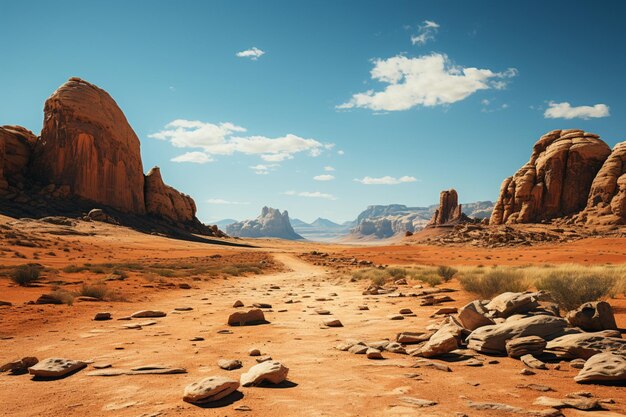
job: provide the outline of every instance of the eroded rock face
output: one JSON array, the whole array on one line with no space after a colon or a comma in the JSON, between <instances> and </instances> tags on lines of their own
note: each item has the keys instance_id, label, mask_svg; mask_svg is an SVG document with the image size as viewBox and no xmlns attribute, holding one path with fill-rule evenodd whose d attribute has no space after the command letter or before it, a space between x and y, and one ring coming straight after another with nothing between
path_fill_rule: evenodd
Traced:
<instances>
[{"instance_id":1,"label":"eroded rock face","mask_svg":"<svg viewBox=\"0 0 626 417\"><path fill-rule=\"evenodd\" d=\"M590 302L582 305L575 310L568 312L567 319L572 326L581 328L586 331L591 331L616 330L618 329L611 306L610 304L604 301L600 301L596 302Z\"/></svg>"},{"instance_id":2,"label":"eroded rock face","mask_svg":"<svg viewBox=\"0 0 626 417\"><path fill-rule=\"evenodd\" d=\"M511 177L505 179L502 184L499 197L490 220L491 225L519 223L530 223L578 213L587 206L587 198L595 177L611 152L609 147L597 135L579 130L555 130L543 135L534 146L530 160Z\"/></svg>"},{"instance_id":3,"label":"eroded rock face","mask_svg":"<svg viewBox=\"0 0 626 417\"><path fill-rule=\"evenodd\" d=\"M196 207L194 200L189 196L182 193L164 183L160 171L160 167L153 167L145 177L145 197L146 213L153 214L168 219L175 222L190 222L195 219Z\"/></svg>"},{"instance_id":4,"label":"eroded rock face","mask_svg":"<svg viewBox=\"0 0 626 417\"><path fill-rule=\"evenodd\" d=\"M585 210L580 215L578 219L588 224L626 224L626 142L622 142L615 145L610 155L606 160L592 183Z\"/></svg>"},{"instance_id":5,"label":"eroded rock face","mask_svg":"<svg viewBox=\"0 0 626 417\"><path fill-rule=\"evenodd\" d=\"M32 174L44 184L69 185L72 194L96 202L130 213L145 214L143 169L140 152L140 142L120 108L109 94L96 86L78 78L72 78L56 90L45 103L44 112L44 124L40 139L36 146Z\"/></svg>"},{"instance_id":6,"label":"eroded rock face","mask_svg":"<svg viewBox=\"0 0 626 417\"><path fill-rule=\"evenodd\" d=\"M577 383L592 383L596 382L613 383L624 383L626 380L626 357L608 352L595 355L588 360L583 368L578 375L574 378Z\"/></svg>"},{"instance_id":7,"label":"eroded rock face","mask_svg":"<svg viewBox=\"0 0 626 417\"><path fill-rule=\"evenodd\" d=\"M36 136L31 131L19 126L0 126L0 189L7 189L10 183L14 183L19 181L23 178L30 160L33 149L37 140Z\"/></svg>"},{"instance_id":8,"label":"eroded rock face","mask_svg":"<svg viewBox=\"0 0 626 417\"><path fill-rule=\"evenodd\" d=\"M438 209L436 209L431 220L428 224L428 226L433 227L444 225L456 224L468 218L462 213L462 206L458 202L458 195L456 190L452 189L445 191L440 192L440 201Z\"/></svg>"},{"instance_id":9,"label":"eroded rock face","mask_svg":"<svg viewBox=\"0 0 626 417\"><path fill-rule=\"evenodd\" d=\"M247 220L229 225L226 229L227 234L233 236L259 238L260 237L272 237L293 240L304 239L294 231L291 225L287 210L281 213L280 210L268 207L263 207L261 215L255 219L251 220Z\"/></svg>"}]
</instances>

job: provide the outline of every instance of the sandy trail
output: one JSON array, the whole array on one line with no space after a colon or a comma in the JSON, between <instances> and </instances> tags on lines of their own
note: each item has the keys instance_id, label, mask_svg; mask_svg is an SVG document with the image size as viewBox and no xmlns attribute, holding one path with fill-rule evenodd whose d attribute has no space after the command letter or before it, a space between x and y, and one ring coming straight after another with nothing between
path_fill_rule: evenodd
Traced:
<instances>
[{"instance_id":1,"label":"sandy trail","mask_svg":"<svg viewBox=\"0 0 626 417\"><path fill-rule=\"evenodd\" d=\"M333 349L338 342L352 338L371 341L394 337L400 331L421 330L434 320L428 318L439 307L420 307L416 298L360 295L365 283L348 284L323 268L306 263L291 254L278 252L273 255L292 271L280 273L194 283L199 286L191 290L177 290L148 302L101 304L101 310L109 310L117 318L145 308L167 311L168 317L154 320L158 323L138 330L122 329L122 325L146 320L93 322L90 315L32 330L24 329L11 340L0 340L1 359L33 355L39 358L64 357L112 364L114 368L127 369L139 365L160 364L187 368L188 374L99 377L87 375L92 366L62 380L35 382L27 375L1 377L0 416L207 416L369 416L392 415L450 416L457 412L471 415L498 416L498 412L475 411L468 408L467 401L496 401L530 409L535 398L544 394L515 386L531 383L548 385L558 392L547 394L559 398L570 392L587 390L602 398L612 398L617 401L616 410L624 412L626 388L576 385L572 378L578 372L565 365L562 370L540 371L530 378L519 375L522 366L519 361L497 357L499 363L478 368L465 367L462 362L447 363L453 372L411 367L417 359L384 352L385 360L375 361ZM202 408L182 402L182 391L187 384L207 376L221 375L236 378L257 362L246 353L253 346L289 367L289 383L279 388L240 388L240 394L214 408ZM227 316L234 311L233 302L239 299L248 306L255 302L271 303L273 308L265 314L271 324L229 328L226 324ZM326 309L345 324L343 328L322 328L321 321L329 317L315 314L317 307ZM222 358L243 360L243 370L222 371L215 363ZM438 405L420 410L403 401L404 396L438 401ZM418 316L392 322L387 316L405 307L411 308ZM469 300L467 295L454 292L452 306L460 307ZM192 311L173 314L175 307L193 307ZM358 311L359 304L368 304L370 311ZM250 407L251 411L236 411L242 405ZM195 336L203 337L205 341L191 342ZM228 328L233 334L219 334ZM315 301L323 296L328 301Z\"/></svg>"}]
</instances>

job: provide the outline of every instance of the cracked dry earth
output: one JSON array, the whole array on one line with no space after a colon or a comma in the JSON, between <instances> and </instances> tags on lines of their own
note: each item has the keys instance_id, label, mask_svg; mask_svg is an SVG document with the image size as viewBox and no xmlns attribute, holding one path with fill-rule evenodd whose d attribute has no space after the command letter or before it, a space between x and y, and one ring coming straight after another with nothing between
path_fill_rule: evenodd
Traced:
<instances>
[{"instance_id":1,"label":"cracked dry earth","mask_svg":"<svg viewBox=\"0 0 626 417\"><path fill-rule=\"evenodd\" d=\"M383 352L384 360L369 360L364 356L338 351L333 347L347 339L374 341L394 337L398 332L422 330L435 321L428 317L441 307L420 307L417 298L362 295L363 283L346 283L324 269L307 263L288 253L274 253L275 258L292 271L198 283L200 287L137 303L117 303L110 310L114 319L102 322L91 321L92 315L52 323L38 331L21 330L13 339L0 341L3 358L34 356L40 358L61 357L112 364L113 370L155 364L186 368L187 374L150 375L89 376L94 364L59 381L33 381L29 375L0 376L0 415L7 416L380 416L480 416L527 415L496 410L476 410L469 407L469 401L502 403L525 410L542 410L532 404L537 397L545 395L563 398L566 394L584 390L599 398L613 398L612 412L585 412L562 410L566 416L618 416L626 406L626 388L575 384L573 377L578 371L565 365L559 370L538 371L534 376L521 376L521 362L508 358L488 358L482 368L467 367L463 361L433 360L450 367L451 373L427 367L414 368L419 358ZM238 393L214 405L201 407L181 401L184 387L207 376L227 376L236 379L257 362L247 354L252 347L289 367L288 383L275 387L240 387ZM255 303L269 303L273 307L264 311L270 324L229 328L226 322L236 300L241 300L247 307ZM168 312L167 317L151 319L157 323L137 330L123 329L122 325L135 322L114 320L140 309L155 309ZM222 370L216 364L221 359L240 359L244 368L231 371ZM403 308L411 308L417 316L392 321L387 317ZM458 291L452 295L455 301L446 305L460 307L472 299L468 295ZM549 385L554 391L546 393L518 387L525 384ZM339 318L345 327L325 328L320 324L327 318ZM327 309L332 315L317 315L316 309ZM179 307L192 307L190 311L171 312ZM370 310L360 311L358 305L367 305ZM426 407L417 399L436 404Z\"/></svg>"}]
</instances>

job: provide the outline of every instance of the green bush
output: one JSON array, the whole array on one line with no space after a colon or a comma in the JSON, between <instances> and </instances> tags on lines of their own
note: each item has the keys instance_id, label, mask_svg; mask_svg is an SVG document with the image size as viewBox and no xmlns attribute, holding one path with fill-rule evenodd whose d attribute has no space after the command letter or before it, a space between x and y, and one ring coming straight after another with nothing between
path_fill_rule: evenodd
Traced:
<instances>
[{"instance_id":1,"label":"green bush","mask_svg":"<svg viewBox=\"0 0 626 417\"><path fill-rule=\"evenodd\" d=\"M437 270L437 274L441 277L444 282L448 282L458 271L458 270L452 267L442 265L440 266L439 266Z\"/></svg>"},{"instance_id":2,"label":"green bush","mask_svg":"<svg viewBox=\"0 0 626 417\"><path fill-rule=\"evenodd\" d=\"M536 281L536 286L538 289L548 291L561 308L568 311L574 309L587 302L596 301L607 297L611 295L615 286L616 282L613 276L608 272L604 273L597 271L558 270L549 273L544 277Z\"/></svg>"},{"instance_id":3,"label":"green bush","mask_svg":"<svg viewBox=\"0 0 626 417\"><path fill-rule=\"evenodd\" d=\"M39 280L41 271L43 269L41 265L37 264L27 264L25 265L21 265L15 268L11 273L11 277L12 281L21 286L28 286Z\"/></svg>"},{"instance_id":4,"label":"green bush","mask_svg":"<svg viewBox=\"0 0 626 417\"><path fill-rule=\"evenodd\" d=\"M495 269L479 275L470 273L461 277L460 282L463 288L467 291L477 295L483 299L488 299L505 292L521 292L527 290L528 286L522 272L508 269Z\"/></svg>"}]
</instances>

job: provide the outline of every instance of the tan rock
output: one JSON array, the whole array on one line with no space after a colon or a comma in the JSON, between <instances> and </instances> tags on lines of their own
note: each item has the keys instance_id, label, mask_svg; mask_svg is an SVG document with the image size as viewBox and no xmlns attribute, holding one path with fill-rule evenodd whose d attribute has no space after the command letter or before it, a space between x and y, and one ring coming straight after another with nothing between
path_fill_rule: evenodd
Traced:
<instances>
[{"instance_id":1,"label":"tan rock","mask_svg":"<svg viewBox=\"0 0 626 417\"><path fill-rule=\"evenodd\" d=\"M273 384L279 384L284 381L287 377L289 369L281 363L277 361L267 361L251 367L246 373L241 375L241 385L245 387L255 386L265 382Z\"/></svg>"},{"instance_id":2,"label":"tan rock","mask_svg":"<svg viewBox=\"0 0 626 417\"><path fill-rule=\"evenodd\" d=\"M28 368L29 373L34 376L48 378L57 378L62 377L70 373L81 369L87 366L85 362L60 358L49 358L39 362L33 366Z\"/></svg>"},{"instance_id":3,"label":"tan rock","mask_svg":"<svg viewBox=\"0 0 626 417\"><path fill-rule=\"evenodd\" d=\"M175 222L180 222L184 223L194 221L196 212L196 206L194 200L189 196L181 193L172 187L166 185L163 181L159 167L153 167L145 177L145 201L147 213L159 216Z\"/></svg>"},{"instance_id":4,"label":"tan rock","mask_svg":"<svg viewBox=\"0 0 626 417\"><path fill-rule=\"evenodd\" d=\"M604 301L596 301L583 304L575 310L568 312L567 319L571 325L590 332L608 330L617 330L618 328L610 304Z\"/></svg>"},{"instance_id":5,"label":"tan rock","mask_svg":"<svg viewBox=\"0 0 626 417\"><path fill-rule=\"evenodd\" d=\"M624 383L626 380L626 356L614 354L614 353L607 352L595 355L588 360L583 368L575 378L574 376L575 381L579 383L592 383L596 382L609 383Z\"/></svg>"},{"instance_id":6,"label":"tan rock","mask_svg":"<svg viewBox=\"0 0 626 417\"><path fill-rule=\"evenodd\" d=\"M236 312L231 314L228 319L228 325L233 326L240 326L260 324L267 323L263 311L259 309L252 309L246 312Z\"/></svg>"},{"instance_id":7,"label":"tan rock","mask_svg":"<svg viewBox=\"0 0 626 417\"><path fill-rule=\"evenodd\" d=\"M212 376L193 383L187 386L184 391L183 398L184 401L192 403L205 403L217 401L233 393L239 388L240 384L239 382L228 378L217 376Z\"/></svg>"}]
</instances>

